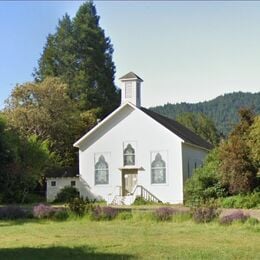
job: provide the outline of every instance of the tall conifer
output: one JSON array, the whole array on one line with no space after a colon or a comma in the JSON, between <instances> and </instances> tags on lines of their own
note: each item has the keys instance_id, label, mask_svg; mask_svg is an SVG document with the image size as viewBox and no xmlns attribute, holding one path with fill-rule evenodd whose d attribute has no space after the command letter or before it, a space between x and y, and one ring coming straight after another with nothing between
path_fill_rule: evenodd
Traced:
<instances>
[{"instance_id":1,"label":"tall conifer","mask_svg":"<svg viewBox=\"0 0 260 260\"><path fill-rule=\"evenodd\" d=\"M54 76L62 78L68 84L70 97L78 103L81 110L85 111L98 108L101 117L109 113L117 107L119 103L119 94L114 82L115 66L112 60L113 48L109 38L105 36L104 30L99 25L99 18L97 15L95 5L91 2L87 2L81 5L75 17L72 21L67 14L60 20L55 33L48 36L47 41L42 54L39 60L38 67L34 74L36 80L41 81L48 76Z\"/></svg>"}]
</instances>

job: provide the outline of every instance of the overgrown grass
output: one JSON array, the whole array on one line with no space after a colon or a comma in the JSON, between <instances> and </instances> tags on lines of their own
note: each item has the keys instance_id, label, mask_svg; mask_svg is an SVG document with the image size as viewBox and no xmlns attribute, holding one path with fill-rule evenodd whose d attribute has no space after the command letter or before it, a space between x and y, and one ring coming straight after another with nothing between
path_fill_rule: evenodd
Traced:
<instances>
[{"instance_id":1,"label":"overgrown grass","mask_svg":"<svg viewBox=\"0 0 260 260\"><path fill-rule=\"evenodd\" d=\"M260 259L260 225L255 221L246 221L244 224L235 222L227 226L222 226L217 222L213 222L205 224L195 224L188 213L180 213L174 215L171 221L159 222L155 220L152 212L129 212L125 211L120 213L114 220L108 221L91 221L87 215L80 218L71 216L68 220L61 222L46 220L37 220L1 221L0 224L0 259L97 259L167 259L165 258L175 259Z\"/></svg>"}]
</instances>

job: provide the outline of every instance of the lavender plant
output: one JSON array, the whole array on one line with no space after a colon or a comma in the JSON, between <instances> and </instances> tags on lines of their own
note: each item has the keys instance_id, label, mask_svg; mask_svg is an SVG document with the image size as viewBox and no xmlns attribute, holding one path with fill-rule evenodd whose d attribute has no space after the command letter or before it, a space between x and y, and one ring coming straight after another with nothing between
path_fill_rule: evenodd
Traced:
<instances>
[{"instance_id":1,"label":"lavender plant","mask_svg":"<svg viewBox=\"0 0 260 260\"><path fill-rule=\"evenodd\" d=\"M159 207L161 208L157 208L154 212L155 219L158 221L168 221L172 219L173 214L177 213L176 212L173 208L167 207Z\"/></svg>"},{"instance_id":2,"label":"lavender plant","mask_svg":"<svg viewBox=\"0 0 260 260\"><path fill-rule=\"evenodd\" d=\"M220 221L221 224L230 224L234 221L238 221L245 222L249 217L248 215L244 214L242 210L235 210L228 214L221 217L219 221Z\"/></svg>"},{"instance_id":3,"label":"lavender plant","mask_svg":"<svg viewBox=\"0 0 260 260\"><path fill-rule=\"evenodd\" d=\"M55 211L56 210L52 207L44 204L39 204L33 207L33 216L40 219L46 218L50 218L54 215Z\"/></svg>"}]
</instances>

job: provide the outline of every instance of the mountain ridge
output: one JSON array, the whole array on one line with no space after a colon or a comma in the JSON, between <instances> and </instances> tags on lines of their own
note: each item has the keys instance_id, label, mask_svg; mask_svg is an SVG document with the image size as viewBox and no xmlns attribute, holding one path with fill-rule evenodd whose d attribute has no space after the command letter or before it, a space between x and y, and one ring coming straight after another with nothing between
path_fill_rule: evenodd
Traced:
<instances>
[{"instance_id":1,"label":"mountain ridge","mask_svg":"<svg viewBox=\"0 0 260 260\"><path fill-rule=\"evenodd\" d=\"M225 135L227 135L235 124L238 122L238 110L243 107L247 107L252 109L256 114L260 114L260 92L253 93L249 92L244 92L240 91L238 92L226 93L208 101L202 101L195 103L190 103L184 102L173 104L169 103L159 106L150 107L151 110L167 117L174 119L179 115L186 112L201 113L212 119L215 123L218 130Z\"/></svg>"}]
</instances>

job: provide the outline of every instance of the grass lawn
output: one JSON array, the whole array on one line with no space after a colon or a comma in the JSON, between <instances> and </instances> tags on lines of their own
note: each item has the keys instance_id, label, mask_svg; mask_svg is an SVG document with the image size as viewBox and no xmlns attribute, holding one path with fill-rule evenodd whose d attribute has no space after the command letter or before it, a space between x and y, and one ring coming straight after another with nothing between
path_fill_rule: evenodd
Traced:
<instances>
[{"instance_id":1,"label":"grass lawn","mask_svg":"<svg viewBox=\"0 0 260 260\"><path fill-rule=\"evenodd\" d=\"M255 226L236 223L229 226L222 226L217 223L203 224L195 224L190 220L178 223L174 222L163 222L158 223L154 221L137 218L126 220L103 221L97 222L85 218L76 220L69 220L62 222L29 220L16 222L10 221L0 221L0 259L79 259L132 259L136 258L155 259L238 259L260 259L260 228L259 224Z\"/></svg>"}]
</instances>

